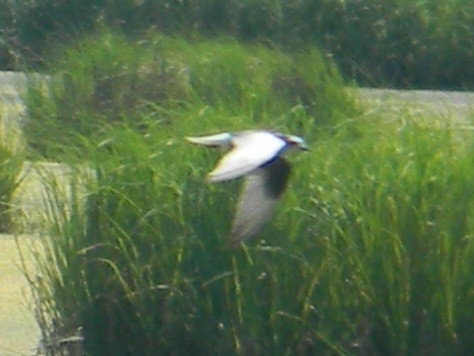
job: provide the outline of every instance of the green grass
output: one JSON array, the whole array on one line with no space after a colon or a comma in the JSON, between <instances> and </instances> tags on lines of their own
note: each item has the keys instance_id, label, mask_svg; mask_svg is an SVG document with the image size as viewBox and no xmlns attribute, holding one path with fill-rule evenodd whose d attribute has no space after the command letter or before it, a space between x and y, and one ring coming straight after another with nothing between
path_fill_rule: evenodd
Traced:
<instances>
[{"instance_id":1,"label":"green grass","mask_svg":"<svg viewBox=\"0 0 474 356\"><path fill-rule=\"evenodd\" d=\"M282 353L304 350L321 353L464 353L472 347L473 267L472 145L460 144L457 129L402 121L385 123L379 118L360 118L355 131L352 123L335 135L321 138L311 135L312 153L291 158L295 163L295 173L288 193L275 218L245 249L225 249L236 190L236 184L208 186L201 180L219 155L188 146L175 134L153 132L147 140L130 130L115 130L113 139L99 149L91 163L98 173L96 181L90 183L85 216L78 212L52 236L48 246L50 253L41 269L46 275L43 288L50 292L42 298L53 303L51 312L66 330L83 327L85 349L92 354L126 352L146 354L157 348L171 353Z\"/></svg>"},{"instance_id":2,"label":"green grass","mask_svg":"<svg viewBox=\"0 0 474 356\"><path fill-rule=\"evenodd\" d=\"M46 136L54 147L62 147L61 159L68 163L85 162L97 174L84 180L83 170L78 169L77 181L72 180L73 205L57 209L56 201L62 201L60 191L52 182L49 213L54 226L44 241L45 253L38 256L39 276L32 287L39 302L40 323L45 341L72 336L82 327L84 353L93 354L187 354L315 354L464 354L473 348L474 268L473 144L472 131L462 129L433 114L423 114L408 107L362 114L344 93L336 72L318 62L318 54L311 52L292 57L258 47L246 48L232 42L188 42L160 38L153 46L162 46L163 56L188 68L189 97L181 104L153 101L152 106L165 120L132 110L124 112L120 121L105 121L100 131L89 136L77 131L82 146L55 144L52 136ZM291 182L273 220L247 245L237 249L226 248L239 182L208 185L203 178L223 153L186 144L184 136L255 127L270 128L303 135L311 147L311 152L288 155L294 166ZM285 79L304 78L302 91L288 90ZM146 130L136 129L135 118L146 124ZM96 110L84 100L85 110Z\"/></svg>"},{"instance_id":3,"label":"green grass","mask_svg":"<svg viewBox=\"0 0 474 356\"><path fill-rule=\"evenodd\" d=\"M0 146L0 232L11 232L12 224L12 216L18 213L12 204L11 200L13 195L23 178L21 174L24 161L24 153L20 143L21 140L15 129L9 126L11 118L6 117L7 109L4 105L0 103L0 137L1 141Z\"/></svg>"},{"instance_id":4,"label":"green grass","mask_svg":"<svg viewBox=\"0 0 474 356\"><path fill-rule=\"evenodd\" d=\"M58 51L57 58L51 62L51 69L54 73L46 91L42 82L37 85L32 85L25 98L28 103L28 118L24 132L29 145L38 154L49 159L61 160L61 155L73 147L80 153L86 141L101 141L109 126L127 125L143 133L154 125L168 126L183 116L195 115L198 127L204 128L202 120L206 120L209 111L222 116L222 126L235 127L244 116L252 120L253 125L276 128L284 122L292 121L292 129L302 132L308 124L301 121L303 117L312 116L310 122L322 125L334 122L355 107L350 99L342 90L343 82L334 66L323 59L317 49L309 50L292 55L260 46L243 46L231 39L224 38L212 41L187 41L156 35L149 35L140 44L107 32L98 36L88 37L77 44Z\"/></svg>"}]
</instances>

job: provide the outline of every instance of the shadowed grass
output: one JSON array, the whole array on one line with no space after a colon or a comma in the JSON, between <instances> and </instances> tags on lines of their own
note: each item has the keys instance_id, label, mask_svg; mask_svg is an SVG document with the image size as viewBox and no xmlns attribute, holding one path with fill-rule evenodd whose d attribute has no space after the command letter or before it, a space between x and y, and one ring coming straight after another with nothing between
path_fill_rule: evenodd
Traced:
<instances>
[{"instance_id":1,"label":"shadowed grass","mask_svg":"<svg viewBox=\"0 0 474 356\"><path fill-rule=\"evenodd\" d=\"M193 123L193 118L184 119L170 130L157 127L144 136L126 128L110 130L108 139L93 147L88 157L98 176L90 182L84 214L78 210L70 219L58 218L58 233L51 235L49 263L42 266L47 276L41 289L50 291L42 297L54 303L44 311L57 317L54 332L67 336L67 330L81 326L86 352L95 354L124 352L146 354L158 349L174 354L199 353L267 354L297 352L340 353L384 353L467 352L471 346L473 232L472 180L473 158L472 133L432 121L428 124L406 109L405 120L382 121L378 113L343 123L332 134L307 137L314 151L289 157L296 164L289 191L272 222L246 247L232 251L225 248L237 184L206 185L201 180L219 154L184 144L178 133Z\"/></svg>"}]
</instances>

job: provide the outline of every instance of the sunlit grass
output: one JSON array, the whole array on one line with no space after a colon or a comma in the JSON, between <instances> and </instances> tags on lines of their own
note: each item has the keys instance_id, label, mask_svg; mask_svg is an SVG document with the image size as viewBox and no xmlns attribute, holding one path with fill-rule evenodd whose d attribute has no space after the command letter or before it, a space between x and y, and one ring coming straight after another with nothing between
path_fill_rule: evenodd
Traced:
<instances>
[{"instance_id":1,"label":"sunlit grass","mask_svg":"<svg viewBox=\"0 0 474 356\"><path fill-rule=\"evenodd\" d=\"M261 127L276 128L291 125L291 129L302 133L306 127L331 124L354 109L354 104L343 90L343 81L334 65L326 61L316 49L290 54L260 46L244 46L229 38L222 38L211 41L188 41L152 34L140 43L129 40L122 36L106 32L60 50L57 59L51 62L52 78L46 91L42 82L39 88L32 86L25 97L29 119L25 123L25 133L29 145L33 152L49 159L60 160L74 148L80 153L86 143L82 140L101 140L109 126L127 125L142 133L154 125L167 126L194 114L197 126L203 129L209 116L221 116L222 126L236 128L239 123Z\"/></svg>"},{"instance_id":2,"label":"sunlit grass","mask_svg":"<svg viewBox=\"0 0 474 356\"><path fill-rule=\"evenodd\" d=\"M471 347L473 244L472 172L473 168L472 135L468 133L470 140L460 141L461 134L456 127L434 127L411 116L391 123L373 115L342 125L336 133L308 137L313 152L289 157L295 164L291 185L275 217L258 236L241 249L231 250L225 248L238 184L206 185L202 179L219 155L185 144L177 133L150 132L147 138L125 129L111 131L109 140L91 155L91 167L97 170L97 179L90 182L85 212L79 209L71 219L58 221L59 231L50 238L48 263L42 267L49 274L44 286L51 292L44 298L54 302L51 310L65 330L82 326L85 349L92 353L127 351L145 353L158 347L178 354L193 351L208 352L265 353L310 350L324 353L373 352L403 353L436 351L463 352Z\"/></svg>"},{"instance_id":3,"label":"sunlit grass","mask_svg":"<svg viewBox=\"0 0 474 356\"><path fill-rule=\"evenodd\" d=\"M45 253L38 256L40 278L33 278L44 341L68 339L71 335L84 337L81 347L88 354L152 354L158 350L166 354L279 354L302 353L335 354L387 354L464 353L472 348L474 252L472 242L474 226L473 133L440 118L401 106L396 111L374 110L362 115L346 97L337 77L320 76L321 95L332 103L320 112L307 89L294 99L284 86L268 86L268 61L279 60L278 54L260 53L261 70L247 74L250 55L233 42L229 46L175 42L184 59L196 47L189 79L193 95L182 107L160 102L152 103L157 112L167 113L165 121L153 120L145 113L146 130L139 130L126 114L119 122L107 122L92 137L75 132L81 143L80 149L63 145L62 161L83 163L93 172L85 180L80 170L71 182L72 205L57 209L62 193L51 183L49 216L54 225L44 243ZM208 185L203 179L223 152L198 148L185 142L184 136L257 127L304 135L311 148L311 152L288 155L293 165L293 176L275 216L256 237L239 249L226 248L239 182ZM308 58L319 58L314 54L292 60L293 73L306 72ZM290 60L286 55L279 64L270 64L278 68ZM332 120L324 122L324 111Z\"/></svg>"},{"instance_id":4,"label":"sunlit grass","mask_svg":"<svg viewBox=\"0 0 474 356\"><path fill-rule=\"evenodd\" d=\"M12 197L22 180L22 168L24 161L24 154L20 135L12 118L6 114L12 114L3 103L0 103L0 173L0 232L11 232L12 224L12 218L17 212L12 204Z\"/></svg>"}]
</instances>

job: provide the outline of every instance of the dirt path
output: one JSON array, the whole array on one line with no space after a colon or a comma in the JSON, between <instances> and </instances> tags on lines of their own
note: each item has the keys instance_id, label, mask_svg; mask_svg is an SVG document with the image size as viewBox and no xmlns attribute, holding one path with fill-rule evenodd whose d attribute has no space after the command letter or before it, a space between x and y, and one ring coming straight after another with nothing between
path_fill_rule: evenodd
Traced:
<instances>
[{"instance_id":1,"label":"dirt path","mask_svg":"<svg viewBox=\"0 0 474 356\"><path fill-rule=\"evenodd\" d=\"M22 271L20 254L14 236L1 234L0 237L0 345L0 356L30 355L34 354L39 338L39 332L34 319L32 311L31 299L27 283ZM24 236L18 236L20 247L24 254L29 265L31 266L31 261L28 252L31 245L35 243L35 238L26 235Z\"/></svg>"},{"instance_id":2,"label":"dirt path","mask_svg":"<svg viewBox=\"0 0 474 356\"><path fill-rule=\"evenodd\" d=\"M357 99L370 105L384 105L392 103L400 103L414 105L429 112L433 112L459 122L472 124L474 115L474 92L444 91L412 90L372 89L374 88L358 88L356 89L350 89Z\"/></svg>"}]
</instances>

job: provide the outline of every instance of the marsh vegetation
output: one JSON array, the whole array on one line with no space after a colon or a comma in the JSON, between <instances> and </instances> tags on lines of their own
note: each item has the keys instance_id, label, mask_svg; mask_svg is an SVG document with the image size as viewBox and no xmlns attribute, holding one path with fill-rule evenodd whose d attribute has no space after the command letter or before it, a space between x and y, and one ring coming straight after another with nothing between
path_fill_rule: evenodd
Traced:
<instances>
[{"instance_id":1,"label":"marsh vegetation","mask_svg":"<svg viewBox=\"0 0 474 356\"><path fill-rule=\"evenodd\" d=\"M46 253L38 262L42 278L33 286L41 306L43 338L57 340L81 333L86 354L151 354L158 349L172 354L201 353L267 354L317 352L321 354L467 352L472 346L473 287L473 147L472 131L445 118L407 105L366 110L346 93L337 70L314 50L293 56L258 46L246 47L228 39L192 42L160 36L152 38L144 48L121 37L106 34L68 49L57 66L60 70L48 93L31 90L29 97L33 129L26 130L35 153L73 164L86 163L95 174L70 185L77 198L64 214L52 209L53 227L45 241ZM220 154L191 148L182 139L189 134L216 132L222 128L237 130L253 127L282 129L305 136L313 151L290 158L295 164L293 180L275 218L259 236L240 249L225 249L238 183L206 186L202 179ZM55 206L54 184L50 199Z\"/></svg>"}]
</instances>

